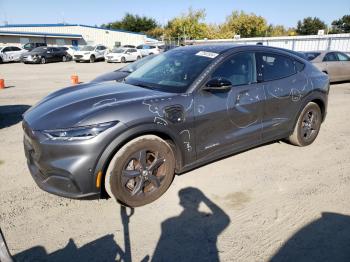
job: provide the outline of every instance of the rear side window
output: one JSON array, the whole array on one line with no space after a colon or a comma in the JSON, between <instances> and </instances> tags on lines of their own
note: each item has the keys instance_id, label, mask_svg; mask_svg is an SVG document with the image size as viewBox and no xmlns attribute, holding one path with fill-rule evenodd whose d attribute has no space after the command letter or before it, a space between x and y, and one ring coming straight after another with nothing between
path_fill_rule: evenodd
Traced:
<instances>
[{"instance_id":1,"label":"rear side window","mask_svg":"<svg viewBox=\"0 0 350 262\"><path fill-rule=\"evenodd\" d=\"M300 72L304 69L305 65L305 64L296 60L295 61L295 67L298 72Z\"/></svg>"},{"instance_id":2,"label":"rear side window","mask_svg":"<svg viewBox=\"0 0 350 262\"><path fill-rule=\"evenodd\" d=\"M295 64L294 62L295 60L286 56L282 55L265 53L257 53L257 55L259 63L259 74L262 74L263 78L264 81L268 81L275 80L287 77L292 75L296 73Z\"/></svg>"},{"instance_id":3,"label":"rear side window","mask_svg":"<svg viewBox=\"0 0 350 262\"><path fill-rule=\"evenodd\" d=\"M323 60L324 61L330 62L334 61L338 61L338 58L335 53L330 53L326 54L326 55Z\"/></svg>"},{"instance_id":4,"label":"rear side window","mask_svg":"<svg viewBox=\"0 0 350 262\"><path fill-rule=\"evenodd\" d=\"M348 57L346 54L338 52L337 55L339 61L350 61L349 55Z\"/></svg>"}]
</instances>

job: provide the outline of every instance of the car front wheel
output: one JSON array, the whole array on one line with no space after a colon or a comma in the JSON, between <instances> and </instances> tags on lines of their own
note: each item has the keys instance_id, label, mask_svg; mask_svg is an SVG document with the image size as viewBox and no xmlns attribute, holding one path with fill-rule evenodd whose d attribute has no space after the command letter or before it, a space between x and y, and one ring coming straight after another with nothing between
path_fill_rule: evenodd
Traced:
<instances>
[{"instance_id":1,"label":"car front wheel","mask_svg":"<svg viewBox=\"0 0 350 262\"><path fill-rule=\"evenodd\" d=\"M96 59L94 55L93 55L91 56L90 57L89 63L90 61L90 63L94 63Z\"/></svg>"},{"instance_id":2,"label":"car front wheel","mask_svg":"<svg viewBox=\"0 0 350 262\"><path fill-rule=\"evenodd\" d=\"M154 201L164 194L170 185L174 177L175 163L175 159L173 151L171 147L167 142L156 136L152 135L145 135L132 140L126 144L115 154L108 167L105 179L105 188L108 194L119 202L130 207L135 207L145 205Z\"/></svg>"},{"instance_id":3,"label":"car front wheel","mask_svg":"<svg viewBox=\"0 0 350 262\"><path fill-rule=\"evenodd\" d=\"M319 106L313 102L308 103L300 114L296 124L292 135L288 139L293 145L300 146L305 146L309 145L314 142L319 132L322 120L322 114Z\"/></svg>"},{"instance_id":4,"label":"car front wheel","mask_svg":"<svg viewBox=\"0 0 350 262\"><path fill-rule=\"evenodd\" d=\"M40 61L42 65L43 64L46 64L46 60L45 57L42 57Z\"/></svg>"},{"instance_id":5,"label":"car front wheel","mask_svg":"<svg viewBox=\"0 0 350 262\"><path fill-rule=\"evenodd\" d=\"M66 62L67 61L67 57L65 56L62 57L62 62Z\"/></svg>"}]
</instances>

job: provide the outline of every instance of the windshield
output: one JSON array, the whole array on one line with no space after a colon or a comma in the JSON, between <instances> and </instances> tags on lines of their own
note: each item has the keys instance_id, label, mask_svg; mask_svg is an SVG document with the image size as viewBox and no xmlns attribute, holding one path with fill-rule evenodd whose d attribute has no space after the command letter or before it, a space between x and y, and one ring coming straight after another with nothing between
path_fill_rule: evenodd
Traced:
<instances>
[{"instance_id":1,"label":"windshield","mask_svg":"<svg viewBox=\"0 0 350 262\"><path fill-rule=\"evenodd\" d=\"M81 51L93 51L95 48L92 46L83 46L81 49Z\"/></svg>"},{"instance_id":2,"label":"windshield","mask_svg":"<svg viewBox=\"0 0 350 262\"><path fill-rule=\"evenodd\" d=\"M157 55L150 55L148 56L143 58L122 68L120 69L119 70L119 71L131 73L145 64L156 56Z\"/></svg>"},{"instance_id":3,"label":"windshield","mask_svg":"<svg viewBox=\"0 0 350 262\"><path fill-rule=\"evenodd\" d=\"M125 49L117 48L113 48L112 51L112 53L124 53Z\"/></svg>"},{"instance_id":4,"label":"windshield","mask_svg":"<svg viewBox=\"0 0 350 262\"><path fill-rule=\"evenodd\" d=\"M199 75L213 60L218 54L214 53L200 51L198 53L198 49L186 48L179 49L175 49L157 56L139 69L129 75L126 79L126 83L167 92L179 93L186 92L186 91L192 83Z\"/></svg>"}]
</instances>

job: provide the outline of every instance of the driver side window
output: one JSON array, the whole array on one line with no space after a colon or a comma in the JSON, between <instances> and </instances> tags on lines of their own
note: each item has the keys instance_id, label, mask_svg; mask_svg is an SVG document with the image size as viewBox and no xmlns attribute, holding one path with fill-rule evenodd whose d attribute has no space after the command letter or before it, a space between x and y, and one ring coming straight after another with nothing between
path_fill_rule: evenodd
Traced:
<instances>
[{"instance_id":1,"label":"driver side window","mask_svg":"<svg viewBox=\"0 0 350 262\"><path fill-rule=\"evenodd\" d=\"M212 75L212 78L224 78L230 81L233 86L245 85L257 82L256 71L256 65L255 54L250 52L243 52L245 53L240 53L232 56L221 64L214 72Z\"/></svg>"}]
</instances>

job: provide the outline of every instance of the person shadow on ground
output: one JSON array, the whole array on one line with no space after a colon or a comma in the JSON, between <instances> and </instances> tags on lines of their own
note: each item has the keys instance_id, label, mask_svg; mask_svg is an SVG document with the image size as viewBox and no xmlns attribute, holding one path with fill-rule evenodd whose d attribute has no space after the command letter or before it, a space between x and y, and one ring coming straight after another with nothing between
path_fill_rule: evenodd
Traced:
<instances>
[{"instance_id":1,"label":"person shadow on ground","mask_svg":"<svg viewBox=\"0 0 350 262\"><path fill-rule=\"evenodd\" d=\"M230 221L229 216L218 206L209 199L199 190L195 188L189 187L179 191L180 204L184 209L179 216L170 218L164 221L161 225L161 235L151 260L155 262L162 261L212 261L210 262L219 261L219 257L217 245L217 239L221 232L229 225ZM211 213L207 213L199 211L199 207L202 202L210 209Z\"/></svg>"}]
</instances>

